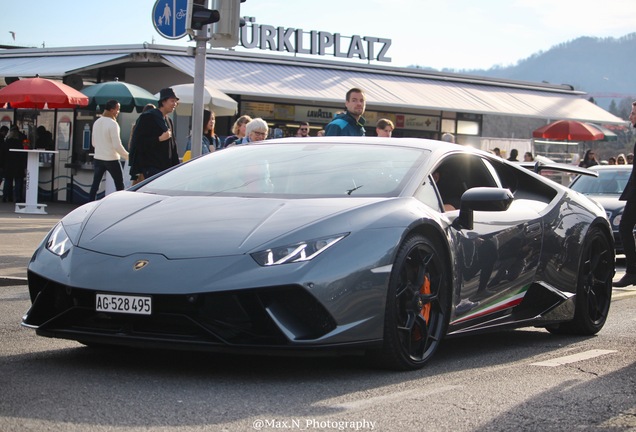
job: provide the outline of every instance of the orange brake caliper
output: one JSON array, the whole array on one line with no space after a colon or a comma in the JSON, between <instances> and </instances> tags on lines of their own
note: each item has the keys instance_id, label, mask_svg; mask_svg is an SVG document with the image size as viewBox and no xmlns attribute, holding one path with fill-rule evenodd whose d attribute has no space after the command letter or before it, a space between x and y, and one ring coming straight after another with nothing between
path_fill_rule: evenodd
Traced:
<instances>
[{"instance_id":1,"label":"orange brake caliper","mask_svg":"<svg viewBox=\"0 0 636 432\"><path fill-rule=\"evenodd\" d=\"M427 295L431 295L431 288L430 279L427 273L424 277L424 281L420 289L420 294ZM423 305L420 314L428 324L429 320L431 311L431 303L427 303Z\"/></svg>"}]
</instances>

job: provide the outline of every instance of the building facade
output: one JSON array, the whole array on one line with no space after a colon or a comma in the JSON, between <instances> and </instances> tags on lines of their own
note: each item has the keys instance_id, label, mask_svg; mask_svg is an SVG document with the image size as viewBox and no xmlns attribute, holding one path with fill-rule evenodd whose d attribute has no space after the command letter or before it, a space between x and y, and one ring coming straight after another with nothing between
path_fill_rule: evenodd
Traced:
<instances>
[{"instance_id":1,"label":"building facade","mask_svg":"<svg viewBox=\"0 0 636 432\"><path fill-rule=\"evenodd\" d=\"M571 119L601 123L621 123L625 122L586 100L584 93L575 91L569 86L499 80L465 75L441 73L417 69L353 63L319 58L301 58L220 50L207 50L204 84L218 92L219 105L224 107L217 115L216 134L227 136L236 117L244 114L265 119L269 123L272 137L293 136L301 122L309 122L313 136L327 124L337 112L344 110L345 93L352 87L363 88L367 96L367 135L375 135L375 122L380 118L390 118L396 126L394 137L404 136L439 139L444 132L454 133L458 143L480 148L483 138L499 138L530 139L533 130L552 120ZM96 83L118 79L144 88L154 94L164 87L194 82L195 62L192 48L144 44L136 45L81 47L46 49L7 49L0 52L0 75L8 84L16 79L37 76L60 80L79 90ZM79 108L74 110L33 110L0 109L0 124L16 124L35 142L35 129L41 125L53 132L58 155L41 163L40 189L44 199L81 202L86 199L92 168L90 136L92 124L99 113ZM186 109L177 112L175 118L177 139L182 153L191 127L190 112ZM131 127L139 113L121 113L119 120L124 145L128 143ZM226 107L236 103L234 112Z\"/></svg>"}]
</instances>

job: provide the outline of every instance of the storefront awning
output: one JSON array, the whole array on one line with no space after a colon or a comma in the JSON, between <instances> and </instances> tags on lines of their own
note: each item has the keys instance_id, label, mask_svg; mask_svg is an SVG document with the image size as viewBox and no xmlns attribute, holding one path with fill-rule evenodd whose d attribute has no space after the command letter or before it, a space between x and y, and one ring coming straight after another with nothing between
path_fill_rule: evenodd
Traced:
<instances>
[{"instance_id":1,"label":"storefront awning","mask_svg":"<svg viewBox=\"0 0 636 432\"><path fill-rule=\"evenodd\" d=\"M105 66L110 62L118 63L117 59L127 58L128 54L96 54L92 55L70 55L58 56L6 57L0 58L0 77L33 77L37 75L41 77L62 77L66 75L79 72L86 69L93 69L100 66Z\"/></svg>"},{"instance_id":2,"label":"storefront awning","mask_svg":"<svg viewBox=\"0 0 636 432\"><path fill-rule=\"evenodd\" d=\"M578 92L571 91L543 89L538 85L518 85L490 82L486 84L477 79L450 79L446 76L435 79L417 76L416 69L412 74L383 71L371 71L353 66L332 69L329 65L306 65L288 62L246 61L208 58L206 66L206 84L213 86L226 93L269 99L287 99L291 101L313 103L320 102L339 105L343 105L345 93L352 87L360 87L366 91L369 109L391 109L409 112L416 110L433 110L539 118L549 120L566 119L604 123L624 123L624 121L590 102ZM189 75L194 76L194 57L163 55L164 59L176 68Z\"/></svg>"}]
</instances>

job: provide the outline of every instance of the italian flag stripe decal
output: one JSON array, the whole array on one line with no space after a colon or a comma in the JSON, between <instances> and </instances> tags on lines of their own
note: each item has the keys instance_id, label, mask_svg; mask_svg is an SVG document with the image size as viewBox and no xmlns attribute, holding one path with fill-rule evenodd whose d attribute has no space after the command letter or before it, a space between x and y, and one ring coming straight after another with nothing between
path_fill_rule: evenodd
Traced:
<instances>
[{"instance_id":1,"label":"italian flag stripe decal","mask_svg":"<svg viewBox=\"0 0 636 432\"><path fill-rule=\"evenodd\" d=\"M494 313L503 310L517 306L522 302L528 290L528 285L517 292L517 293L493 303L488 304L461 318L452 322L452 324L460 323L469 320L482 316Z\"/></svg>"}]
</instances>

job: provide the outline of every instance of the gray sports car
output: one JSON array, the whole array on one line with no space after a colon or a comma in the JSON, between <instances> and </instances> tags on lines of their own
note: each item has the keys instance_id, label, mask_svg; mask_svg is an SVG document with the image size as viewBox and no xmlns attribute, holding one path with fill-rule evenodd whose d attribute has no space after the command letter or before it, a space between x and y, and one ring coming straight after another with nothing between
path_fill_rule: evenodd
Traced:
<instances>
[{"instance_id":1,"label":"gray sports car","mask_svg":"<svg viewBox=\"0 0 636 432\"><path fill-rule=\"evenodd\" d=\"M432 357L444 337L525 326L543 327L554 333L596 334L604 326L610 305L614 260L613 234L603 209L588 199L521 166L470 148L431 140L335 137L331 138L291 138L233 147L191 160L131 188L80 207L60 221L44 239L27 267L31 306L22 321L39 335L76 340L87 345L117 345L246 353L363 353L384 365L403 370L420 368Z\"/></svg>"}]
</instances>

